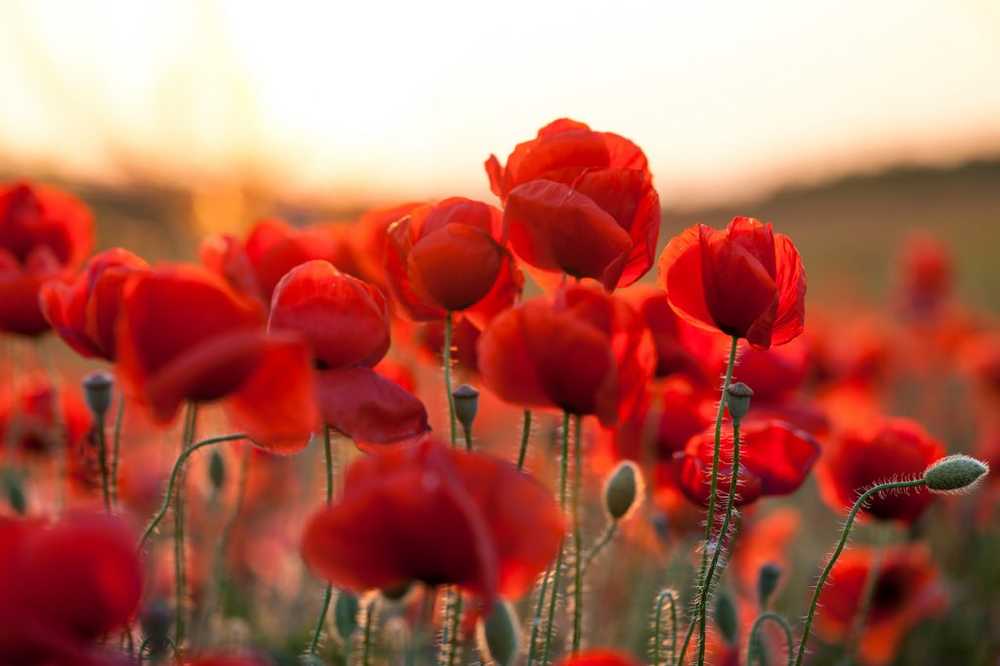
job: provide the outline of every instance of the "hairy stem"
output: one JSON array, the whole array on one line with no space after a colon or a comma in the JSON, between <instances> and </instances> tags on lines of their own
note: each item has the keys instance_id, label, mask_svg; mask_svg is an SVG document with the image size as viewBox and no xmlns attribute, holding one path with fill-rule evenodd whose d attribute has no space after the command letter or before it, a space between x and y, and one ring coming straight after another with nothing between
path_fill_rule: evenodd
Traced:
<instances>
[{"instance_id":1,"label":"hairy stem","mask_svg":"<svg viewBox=\"0 0 1000 666\"><path fill-rule=\"evenodd\" d=\"M766 612L759 615L752 626L748 641L747 666L753 666L756 660L758 665L764 664L764 654L760 636L760 632L765 622L770 621L776 624L783 630L786 644L787 665L791 666L793 645L791 628L786 620L782 616L772 612Z\"/></svg>"},{"instance_id":2,"label":"hairy stem","mask_svg":"<svg viewBox=\"0 0 1000 666\"><path fill-rule=\"evenodd\" d=\"M112 500L111 496L106 435L106 430L105 417L102 415L96 418L94 429L96 435L98 447L98 460L100 472L103 504L106 513L112 513Z\"/></svg>"},{"instance_id":3,"label":"hairy stem","mask_svg":"<svg viewBox=\"0 0 1000 666\"><path fill-rule=\"evenodd\" d=\"M574 415L574 475L572 487L572 503L571 507L573 528L574 554L574 606L572 640L572 654L579 653L582 637L583 599L583 550L580 507L580 498L582 487L582 419L581 415Z\"/></svg>"},{"instance_id":4,"label":"hairy stem","mask_svg":"<svg viewBox=\"0 0 1000 666\"><path fill-rule=\"evenodd\" d=\"M553 573L552 587L547 616L546 631L542 660L543 665L549 663L550 657L551 645L555 630L555 613L557 605L558 595L566 544L564 539L560 544ZM559 489L559 496L560 506L564 511L567 507L567 492L568 466L570 453L569 442L570 416L568 412L563 415L562 428L562 438Z\"/></svg>"},{"instance_id":5,"label":"hairy stem","mask_svg":"<svg viewBox=\"0 0 1000 666\"><path fill-rule=\"evenodd\" d=\"M445 319L444 338L442 353L445 389L449 413L450 443L453 448L456 444L457 440L456 424L457 420L455 403L452 391L451 373L452 367L452 353L453 319L452 313L448 312Z\"/></svg>"},{"instance_id":6,"label":"hairy stem","mask_svg":"<svg viewBox=\"0 0 1000 666\"><path fill-rule=\"evenodd\" d=\"M585 575L591 563L613 539L617 532L618 524L617 520L611 520L604 531L584 557L583 568L583 574Z\"/></svg>"},{"instance_id":7,"label":"hairy stem","mask_svg":"<svg viewBox=\"0 0 1000 666\"><path fill-rule=\"evenodd\" d=\"M329 425L323 425L323 435L325 470L326 483L325 496L327 505L331 504L333 499L334 473L333 451ZM318 654L318 647L332 598L333 590L332 584L328 583L325 587L323 599L316 626L308 648L308 654Z\"/></svg>"},{"instance_id":8,"label":"hairy stem","mask_svg":"<svg viewBox=\"0 0 1000 666\"><path fill-rule=\"evenodd\" d=\"M112 453L110 466L111 486L110 490L111 494L111 503L113 507L117 505L118 497L118 470L120 459L120 447L126 400L124 392L119 389L119 399L113 429Z\"/></svg>"},{"instance_id":9,"label":"hairy stem","mask_svg":"<svg viewBox=\"0 0 1000 666\"><path fill-rule=\"evenodd\" d=\"M652 652L653 666L661 666L665 664L673 664L677 638L676 630L677 626L677 620L675 596L672 590L662 590L656 599L655 606L653 648ZM664 640L662 636L663 619L662 615L664 606L669 599L670 611L670 638L669 647L666 658L662 654Z\"/></svg>"},{"instance_id":10,"label":"hairy stem","mask_svg":"<svg viewBox=\"0 0 1000 666\"><path fill-rule=\"evenodd\" d=\"M519 452L517 462L517 469L522 470L524 466L530 435L532 419L532 414L530 410L524 409L523 416L522 431Z\"/></svg>"}]
</instances>

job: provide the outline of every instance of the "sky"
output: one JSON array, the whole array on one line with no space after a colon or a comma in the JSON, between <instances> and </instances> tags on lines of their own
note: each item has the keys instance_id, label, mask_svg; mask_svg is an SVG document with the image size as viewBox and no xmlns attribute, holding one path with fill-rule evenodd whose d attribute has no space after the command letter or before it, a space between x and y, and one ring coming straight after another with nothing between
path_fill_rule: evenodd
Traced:
<instances>
[{"instance_id":1,"label":"sky","mask_svg":"<svg viewBox=\"0 0 1000 666\"><path fill-rule=\"evenodd\" d=\"M631 138L647 152L664 205L683 209L758 197L774 189L905 164L945 165L1000 154L1000 4L994 0L839 2L557 2L509 0L504 2L327 2L219 0L107 1L0 0L0 169L109 182L161 182L186 187L253 180L286 195L349 205L454 195L490 197L482 164L492 151L502 158L553 118L567 116Z\"/></svg>"}]
</instances>

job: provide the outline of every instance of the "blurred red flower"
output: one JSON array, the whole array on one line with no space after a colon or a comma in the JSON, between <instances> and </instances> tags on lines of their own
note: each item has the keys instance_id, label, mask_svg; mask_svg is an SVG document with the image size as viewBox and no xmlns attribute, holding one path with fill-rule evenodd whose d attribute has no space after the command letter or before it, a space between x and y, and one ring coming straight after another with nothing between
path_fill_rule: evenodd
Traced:
<instances>
[{"instance_id":1,"label":"blurred red flower","mask_svg":"<svg viewBox=\"0 0 1000 666\"><path fill-rule=\"evenodd\" d=\"M931 436L917 423L907 419L886 419L881 422L843 431L834 440L824 453L817 470L817 475L822 498L835 510L846 512L858 498L859 494L877 483L895 480L918 478L929 465L946 454L943 445ZM898 494L888 494L871 498L861 514L881 520L896 520L906 523L914 523L933 501L934 496L925 489L917 488Z\"/></svg>"},{"instance_id":2,"label":"blurred red flower","mask_svg":"<svg viewBox=\"0 0 1000 666\"><path fill-rule=\"evenodd\" d=\"M92 418L79 389L75 387L62 387L57 389L45 375L31 374L21 378L15 385L6 384L0 387L0 441L16 446L19 451L27 454L44 456L62 449L75 452L87 446L86 440L92 424Z\"/></svg>"},{"instance_id":3,"label":"blurred red flower","mask_svg":"<svg viewBox=\"0 0 1000 666\"><path fill-rule=\"evenodd\" d=\"M596 416L608 427L641 409L646 385L651 379L656 360L651 336L640 315L627 303L592 286L573 284L560 289L551 300L538 298L500 314L483 333L478 346L478 364L484 383L504 401L527 407L553 407L575 414Z\"/></svg>"},{"instance_id":4,"label":"blurred red flower","mask_svg":"<svg viewBox=\"0 0 1000 666\"><path fill-rule=\"evenodd\" d=\"M819 444L808 434L780 421L755 421L745 423L741 429L740 462L736 506L748 505L761 497L786 495L795 492L805 480L820 454ZM678 484L688 499L697 504L707 505L708 501L714 442L714 431L709 429L691 439L683 452L675 458L674 469ZM724 432L721 447L719 477L719 498L724 502L729 490L732 455L732 432Z\"/></svg>"},{"instance_id":5,"label":"blurred red flower","mask_svg":"<svg viewBox=\"0 0 1000 666\"><path fill-rule=\"evenodd\" d=\"M586 124L563 118L553 122L539 130L536 138L517 145L502 168L496 156L491 155L485 164L493 192L504 201L504 218L510 224L511 246L519 258L539 270L597 279L608 291L634 283L648 271L653 262L660 227L660 205L645 155L633 142L613 133L592 131Z\"/></svg>"},{"instance_id":6,"label":"blurred red flower","mask_svg":"<svg viewBox=\"0 0 1000 666\"><path fill-rule=\"evenodd\" d=\"M92 664L92 648L101 637L124 626L132 617L138 605L142 588L142 569L135 547L135 536L119 519L99 514L69 514L59 522L48 525L37 519L17 520L0 516L0 660L6 664L41 665L55 663Z\"/></svg>"},{"instance_id":7,"label":"blurred red flower","mask_svg":"<svg viewBox=\"0 0 1000 666\"><path fill-rule=\"evenodd\" d=\"M516 300L523 285L523 279L506 249L506 231L500 211L488 204L454 196L433 205L421 205L389 227L385 258L387 281L394 297L412 320L420 321L443 320L449 312L469 311L470 315L486 321Z\"/></svg>"},{"instance_id":8,"label":"blurred red flower","mask_svg":"<svg viewBox=\"0 0 1000 666\"><path fill-rule=\"evenodd\" d=\"M564 532L564 517L547 489L509 463L486 455L464 453L428 440L416 445L386 449L356 461L347 471L342 499L312 516L305 530L302 546L303 558L316 574L338 586L359 592L396 587L415 580L432 586L454 583L481 597L489 605L498 594L513 600L531 589L536 578L555 556Z\"/></svg>"},{"instance_id":9,"label":"blurred red flower","mask_svg":"<svg viewBox=\"0 0 1000 666\"><path fill-rule=\"evenodd\" d=\"M149 266L143 259L122 248L114 248L98 254L89 260L83 272L71 284L56 280L43 285L40 294L42 312L57 334L72 348L84 357L94 357L114 361L116 354L115 340L117 319L121 306L123 285L132 272L148 270Z\"/></svg>"},{"instance_id":10,"label":"blurred red flower","mask_svg":"<svg viewBox=\"0 0 1000 666\"><path fill-rule=\"evenodd\" d=\"M398 384L371 370L388 352L390 341L389 312L384 298L378 288L340 272L329 262L314 259L293 269L280 281L274 292L269 323L269 330L293 332L303 337L311 348L317 370L316 396L322 416L327 424L356 441L359 445L395 442L421 435L429 429L426 411L419 399Z\"/></svg>"},{"instance_id":11,"label":"blurred red flower","mask_svg":"<svg viewBox=\"0 0 1000 666\"><path fill-rule=\"evenodd\" d=\"M663 378L675 375L682 375L698 386L713 384L719 374L716 370L725 351L725 341L722 337L693 326L676 314L671 307L666 293L651 287L635 287L629 290L630 294L652 333L657 355L656 378Z\"/></svg>"},{"instance_id":12,"label":"blurred red flower","mask_svg":"<svg viewBox=\"0 0 1000 666\"><path fill-rule=\"evenodd\" d=\"M34 336L48 330L49 325L42 313L39 302L39 291L47 280L68 278L90 252L93 244L92 217L84 204L74 197L57 189L24 182L17 182L0 187L0 330L21 335Z\"/></svg>"},{"instance_id":13,"label":"blurred red flower","mask_svg":"<svg viewBox=\"0 0 1000 666\"><path fill-rule=\"evenodd\" d=\"M940 240L927 233L914 233L906 239L899 262L899 292L900 305L905 314L917 317L925 317L938 311L950 295L953 279L953 267L948 247Z\"/></svg>"},{"instance_id":14,"label":"blurred red flower","mask_svg":"<svg viewBox=\"0 0 1000 666\"><path fill-rule=\"evenodd\" d=\"M863 590L876 557L879 561L873 595L858 645L860 658L866 664L877 666L891 662L903 638L921 621L943 610L947 599L939 580L939 573L926 546L919 543L887 549L878 557L873 549L853 548L842 553L818 599L822 610L817 617L817 633L827 641L838 642L845 640L860 609Z\"/></svg>"},{"instance_id":15,"label":"blurred red flower","mask_svg":"<svg viewBox=\"0 0 1000 666\"><path fill-rule=\"evenodd\" d=\"M204 655L184 661L184 666L270 666L271 661L259 656L253 655L232 655L214 654L212 655Z\"/></svg>"},{"instance_id":16,"label":"blurred red flower","mask_svg":"<svg viewBox=\"0 0 1000 666\"><path fill-rule=\"evenodd\" d=\"M774 233L771 224L745 217L735 217L723 232L701 224L691 227L670 241L659 259L660 277L672 307L679 316L698 327L745 339L754 347L763 348L787 343L803 332L804 322L806 276L797 250L788 236Z\"/></svg>"},{"instance_id":17,"label":"blurred red flower","mask_svg":"<svg viewBox=\"0 0 1000 666\"><path fill-rule=\"evenodd\" d=\"M558 666L640 666L640 662L628 655L620 652L604 649L591 649L564 658L558 662Z\"/></svg>"}]
</instances>

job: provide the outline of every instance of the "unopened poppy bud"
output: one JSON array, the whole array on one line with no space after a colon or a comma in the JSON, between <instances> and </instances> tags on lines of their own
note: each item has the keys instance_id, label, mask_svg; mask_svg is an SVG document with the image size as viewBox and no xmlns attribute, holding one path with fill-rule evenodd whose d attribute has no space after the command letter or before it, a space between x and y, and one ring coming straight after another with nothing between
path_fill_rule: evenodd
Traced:
<instances>
[{"instance_id":1,"label":"unopened poppy bud","mask_svg":"<svg viewBox=\"0 0 1000 666\"><path fill-rule=\"evenodd\" d=\"M480 646L480 652L488 658L488 663L500 666L512 666L515 662L520 648L520 628L515 614L509 603L505 601L497 601L488 615L480 618L477 625L477 636Z\"/></svg>"},{"instance_id":2,"label":"unopened poppy bud","mask_svg":"<svg viewBox=\"0 0 1000 666\"><path fill-rule=\"evenodd\" d=\"M731 417L735 420L741 420L749 411L751 399L753 395L752 389L744 383L740 382L735 382L728 386L726 394L726 403Z\"/></svg>"},{"instance_id":3,"label":"unopened poppy bud","mask_svg":"<svg viewBox=\"0 0 1000 666\"><path fill-rule=\"evenodd\" d=\"M771 562L763 564L758 573L757 586L758 603L762 608L766 606L777 586L782 572L780 567L776 564Z\"/></svg>"},{"instance_id":4,"label":"unopened poppy bud","mask_svg":"<svg viewBox=\"0 0 1000 666\"><path fill-rule=\"evenodd\" d=\"M343 590L338 593L334 607L334 615L335 625L338 636L342 642L347 642L353 634L358 625L359 600L357 596L347 590Z\"/></svg>"},{"instance_id":5,"label":"unopened poppy bud","mask_svg":"<svg viewBox=\"0 0 1000 666\"><path fill-rule=\"evenodd\" d=\"M636 501L642 481L640 469L631 461L622 461L608 476L604 486L603 496L605 508L612 520L617 521L621 519L629 513L633 506L637 505Z\"/></svg>"},{"instance_id":6,"label":"unopened poppy bud","mask_svg":"<svg viewBox=\"0 0 1000 666\"><path fill-rule=\"evenodd\" d=\"M989 466L984 462L963 454L957 454L944 457L931 464L924 472L923 477L927 488L933 492L948 493L969 492L989 471Z\"/></svg>"},{"instance_id":7,"label":"unopened poppy bud","mask_svg":"<svg viewBox=\"0 0 1000 666\"><path fill-rule=\"evenodd\" d=\"M99 420L103 419L110 406L114 381L110 373L102 371L92 373L85 377L82 383L86 403L94 416Z\"/></svg>"},{"instance_id":8,"label":"unopened poppy bud","mask_svg":"<svg viewBox=\"0 0 1000 666\"><path fill-rule=\"evenodd\" d=\"M27 508L27 502L21 478L15 472L10 472L5 475L4 484L4 488L7 500L11 508L19 515L25 515Z\"/></svg>"},{"instance_id":9,"label":"unopened poppy bud","mask_svg":"<svg viewBox=\"0 0 1000 666\"><path fill-rule=\"evenodd\" d=\"M732 599L727 593L723 592L718 595L714 610L714 617L715 623L726 642L731 645L737 644L738 640L738 625L737 612Z\"/></svg>"},{"instance_id":10,"label":"unopened poppy bud","mask_svg":"<svg viewBox=\"0 0 1000 666\"><path fill-rule=\"evenodd\" d=\"M140 621L143 633L148 644L149 656L155 660L166 653L170 644L170 632L172 625L172 613L163 600L155 598L141 613Z\"/></svg>"},{"instance_id":11,"label":"unopened poppy bud","mask_svg":"<svg viewBox=\"0 0 1000 666\"><path fill-rule=\"evenodd\" d=\"M211 485L217 491L221 490L224 485L226 478L225 462L221 453L216 449L212 451L210 459L208 472Z\"/></svg>"},{"instance_id":12,"label":"unopened poppy bud","mask_svg":"<svg viewBox=\"0 0 1000 666\"><path fill-rule=\"evenodd\" d=\"M457 418L467 432L470 430L475 419L478 409L479 390L467 384L462 384L453 391L454 404Z\"/></svg>"}]
</instances>

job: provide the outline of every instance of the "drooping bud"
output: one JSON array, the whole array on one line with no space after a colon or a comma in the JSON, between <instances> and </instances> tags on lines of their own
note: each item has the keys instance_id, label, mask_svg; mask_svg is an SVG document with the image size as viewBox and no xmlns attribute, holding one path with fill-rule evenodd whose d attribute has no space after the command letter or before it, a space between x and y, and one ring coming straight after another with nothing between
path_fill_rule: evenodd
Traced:
<instances>
[{"instance_id":1,"label":"drooping bud","mask_svg":"<svg viewBox=\"0 0 1000 666\"><path fill-rule=\"evenodd\" d=\"M114 383L114 379L110 373L102 371L97 371L86 376L82 382L86 404L97 420L101 422L110 407Z\"/></svg>"},{"instance_id":2,"label":"drooping bud","mask_svg":"<svg viewBox=\"0 0 1000 666\"><path fill-rule=\"evenodd\" d=\"M499 666L512 666L516 661L518 655L520 643L520 628L515 613L508 602L500 600L494 604L492 609L488 616L480 618L477 624L477 637L480 648L480 653L487 657L489 663Z\"/></svg>"},{"instance_id":3,"label":"drooping bud","mask_svg":"<svg viewBox=\"0 0 1000 666\"><path fill-rule=\"evenodd\" d=\"M462 384L453 390L453 396L457 419L463 426L467 432L471 430L474 421L477 414L478 408L479 391L475 388L466 384Z\"/></svg>"},{"instance_id":4,"label":"drooping bud","mask_svg":"<svg viewBox=\"0 0 1000 666\"><path fill-rule=\"evenodd\" d=\"M220 491L224 486L226 478L226 471L224 458L218 449L213 449L209 462L209 467L208 472L210 482L215 491Z\"/></svg>"},{"instance_id":5,"label":"drooping bud","mask_svg":"<svg viewBox=\"0 0 1000 666\"><path fill-rule=\"evenodd\" d=\"M729 413L734 420L741 420L749 411L751 399L753 395L752 389L744 383L740 382L736 382L729 385L726 392L726 402Z\"/></svg>"},{"instance_id":6,"label":"drooping bud","mask_svg":"<svg viewBox=\"0 0 1000 666\"><path fill-rule=\"evenodd\" d=\"M776 589L782 572L781 567L774 563L769 562L762 565L758 573L757 590L758 602L761 608L766 607L772 595Z\"/></svg>"},{"instance_id":7,"label":"drooping bud","mask_svg":"<svg viewBox=\"0 0 1000 666\"><path fill-rule=\"evenodd\" d=\"M637 500L642 486L642 476L638 467L634 462L626 460L622 462L610 473L605 482L603 492L604 507L612 520L617 521L626 516L638 504Z\"/></svg>"},{"instance_id":8,"label":"drooping bud","mask_svg":"<svg viewBox=\"0 0 1000 666\"><path fill-rule=\"evenodd\" d=\"M354 594L348 591L342 589L337 595L334 607L334 617L337 634L341 641L346 643L350 638L358 626L357 622L359 609L359 600Z\"/></svg>"},{"instance_id":9,"label":"drooping bud","mask_svg":"<svg viewBox=\"0 0 1000 666\"><path fill-rule=\"evenodd\" d=\"M984 462L963 454L956 454L944 457L934 462L924 471L923 478L928 489L933 492L944 493L962 493L971 491L989 472L989 466Z\"/></svg>"},{"instance_id":10,"label":"drooping bud","mask_svg":"<svg viewBox=\"0 0 1000 666\"><path fill-rule=\"evenodd\" d=\"M737 612L732 599L728 593L724 592L720 592L717 598L714 609L714 619L715 623L726 642L731 645L736 645L738 641L738 623Z\"/></svg>"}]
</instances>

